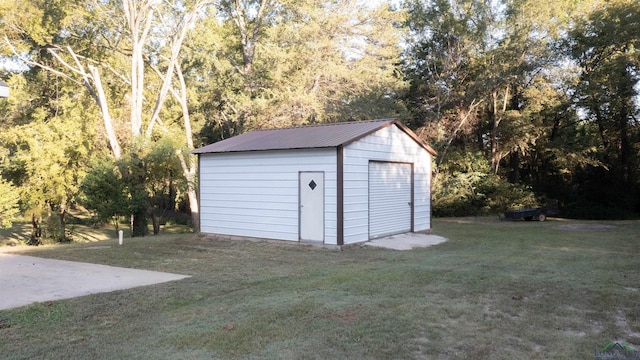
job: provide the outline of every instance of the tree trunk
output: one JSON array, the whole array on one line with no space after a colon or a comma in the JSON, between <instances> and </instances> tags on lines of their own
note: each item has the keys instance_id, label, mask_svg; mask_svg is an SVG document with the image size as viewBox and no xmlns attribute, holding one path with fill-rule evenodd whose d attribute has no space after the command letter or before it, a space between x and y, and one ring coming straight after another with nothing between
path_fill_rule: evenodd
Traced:
<instances>
[{"instance_id":1,"label":"tree trunk","mask_svg":"<svg viewBox=\"0 0 640 360\"><path fill-rule=\"evenodd\" d=\"M235 6L233 14L233 18L239 32L242 46L243 62L243 66L239 71L243 77L244 83L244 91L250 95L253 89L253 85L251 80L253 71L253 65L256 46L259 40L259 36L267 9L272 3L267 0L261 0L254 19L253 30L247 25L247 13L244 2L239 0L235 0Z\"/></svg>"},{"instance_id":2,"label":"tree trunk","mask_svg":"<svg viewBox=\"0 0 640 360\"><path fill-rule=\"evenodd\" d=\"M161 88L157 95L154 108L147 128L146 134L147 138L151 136L154 125L158 119L159 114L162 109L168 93L171 89L171 84L174 72L180 77L182 76L179 61L180 50L188 31L192 28L193 24L199 19L199 11L211 2L205 0L196 2L193 10L183 17L181 26L174 36L170 38L170 56L167 70L164 76L160 75L162 82ZM182 85L183 89L182 93L185 98L186 105L186 89ZM181 85L184 84L184 79L180 78Z\"/></svg>"},{"instance_id":3,"label":"tree trunk","mask_svg":"<svg viewBox=\"0 0 640 360\"><path fill-rule=\"evenodd\" d=\"M112 217L112 221L113 221L116 232L117 234L119 230L119 222L120 216L118 214L114 214Z\"/></svg>"},{"instance_id":4,"label":"tree trunk","mask_svg":"<svg viewBox=\"0 0 640 360\"><path fill-rule=\"evenodd\" d=\"M199 208L197 194L194 186L190 185L192 186L188 186L188 193L187 191L188 196L191 216L192 226L195 231L200 231L200 227Z\"/></svg>"},{"instance_id":5,"label":"tree trunk","mask_svg":"<svg viewBox=\"0 0 640 360\"><path fill-rule=\"evenodd\" d=\"M30 238L28 245L35 246L37 246L41 244L42 229L41 228L41 219L37 216L34 214L32 214L32 228Z\"/></svg>"},{"instance_id":6,"label":"tree trunk","mask_svg":"<svg viewBox=\"0 0 640 360\"><path fill-rule=\"evenodd\" d=\"M67 237L66 230L66 216L67 212L65 206L61 206L60 213L59 211L59 216L61 231L61 241L70 241L71 239Z\"/></svg>"},{"instance_id":7,"label":"tree trunk","mask_svg":"<svg viewBox=\"0 0 640 360\"><path fill-rule=\"evenodd\" d=\"M634 106L627 106L627 100L623 98L620 112L618 115L618 122L620 138L619 157L619 163L621 167L621 176L623 183L628 189L632 189L635 183L634 168L631 154L634 152L629 137L629 117L633 115L633 112L629 110Z\"/></svg>"},{"instance_id":8,"label":"tree trunk","mask_svg":"<svg viewBox=\"0 0 640 360\"><path fill-rule=\"evenodd\" d=\"M491 164L494 175L498 174L500 162L502 158L507 153L499 151L499 128L502 118L502 117L506 110L509 96L509 85L506 85L503 101L502 109L498 109L498 94L496 90L492 94L493 105L492 122L492 126L490 138L491 152Z\"/></svg>"},{"instance_id":9,"label":"tree trunk","mask_svg":"<svg viewBox=\"0 0 640 360\"><path fill-rule=\"evenodd\" d=\"M88 67L93 79L95 91L95 99L101 111L103 119L103 122L111 150L115 160L120 160L122 153L114 128L111 116L109 110L107 100L101 80L99 71L95 66L89 65Z\"/></svg>"},{"instance_id":10,"label":"tree trunk","mask_svg":"<svg viewBox=\"0 0 640 360\"><path fill-rule=\"evenodd\" d=\"M152 211L152 215L153 233L154 235L158 235L160 230L159 215L158 217L157 210L155 209L153 210Z\"/></svg>"},{"instance_id":11,"label":"tree trunk","mask_svg":"<svg viewBox=\"0 0 640 360\"><path fill-rule=\"evenodd\" d=\"M131 87L130 98L131 110L130 114L131 130L132 136L135 137L142 134L142 117L144 89L144 47L152 22L154 15L154 1L122 0L123 10L128 23L128 29L130 33L131 49Z\"/></svg>"},{"instance_id":12,"label":"tree trunk","mask_svg":"<svg viewBox=\"0 0 640 360\"><path fill-rule=\"evenodd\" d=\"M190 164L187 164L187 159L185 159L185 156L181 151L177 151L176 154L179 158L184 175L187 181L187 192L192 221L192 225L195 231L199 231L199 209L197 192L196 185L196 172L197 170L193 158L188 159Z\"/></svg>"},{"instance_id":13,"label":"tree trunk","mask_svg":"<svg viewBox=\"0 0 640 360\"><path fill-rule=\"evenodd\" d=\"M497 149L497 127L499 123L497 111L497 95L494 91L491 95L492 99L492 111L488 112L490 124L491 124L490 135L489 141L490 149L491 168L494 175L497 171L496 157Z\"/></svg>"},{"instance_id":14,"label":"tree trunk","mask_svg":"<svg viewBox=\"0 0 640 360\"><path fill-rule=\"evenodd\" d=\"M458 125L453 132L449 138L441 154L437 160L437 164L436 168L440 167L446 157L448 150L455 138L458 132L466 122L469 117L475 115L475 108L481 104L482 100L476 102L476 99L473 99L466 114L463 116Z\"/></svg>"},{"instance_id":15,"label":"tree trunk","mask_svg":"<svg viewBox=\"0 0 640 360\"><path fill-rule=\"evenodd\" d=\"M513 150L510 154L510 169L511 167L510 175L509 179L511 183L516 184L520 181L520 173L519 169L520 163L520 157L518 152Z\"/></svg>"},{"instance_id":16,"label":"tree trunk","mask_svg":"<svg viewBox=\"0 0 640 360\"><path fill-rule=\"evenodd\" d=\"M148 234L148 213L149 201L146 186L146 181L147 169L145 164L138 154L133 153L129 173L129 181L133 219L132 220L132 237L140 236L144 236Z\"/></svg>"},{"instance_id":17,"label":"tree trunk","mask_svg":"<svg viewBox=\"0 0 640 360\"><path fill-rule=\"evenodd\" d=\"M147 223L148 225L147 213L146 209L139 209L133 213L132 218L132 237L145 236L148 232Z\"/></svg>"}]
</instances>

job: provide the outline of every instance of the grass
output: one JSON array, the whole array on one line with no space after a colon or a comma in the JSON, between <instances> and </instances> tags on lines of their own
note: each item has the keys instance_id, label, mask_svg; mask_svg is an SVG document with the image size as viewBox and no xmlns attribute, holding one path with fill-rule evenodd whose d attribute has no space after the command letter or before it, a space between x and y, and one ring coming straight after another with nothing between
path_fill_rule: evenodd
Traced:
<instances>
[{"instance_id":1,"label":"grass","mask_svg":"<svg viewBox=\"0 0 640 360\"><path fill-rule=\"evenodd\" d=\"M611 341L623 341L640 349L640 262L640 222L578 222L553 219L546 222L500 222L491 218L434 219L434 233L450 238L445 244L409 251L397 251L368 247L348 247L341 251L293 244L213 239L198 235L174 234L127 240L121 248L114 239L91 244L75 244L28 248L11 248L15 252L36 256L162 271L191 275L185 280L0 311L0 353L7 359L83 358L102 359L325 359L332 358L355 359L548 359L593 358L595 351Z\"/></svg>"}]
</instances>

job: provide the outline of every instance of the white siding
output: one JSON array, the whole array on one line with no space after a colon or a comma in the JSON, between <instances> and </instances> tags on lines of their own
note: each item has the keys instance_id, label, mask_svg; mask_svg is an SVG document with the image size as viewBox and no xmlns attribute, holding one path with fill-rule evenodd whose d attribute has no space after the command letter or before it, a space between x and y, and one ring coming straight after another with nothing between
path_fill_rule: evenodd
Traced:
<instances>
[{"instance_id":1,"label":"white siding","mask_svg":"<svg viewBox=\"0 0 640 360\"><path fill-rule=\"evenodd\" d=\"M344 243L347 244L365 241L369 240L368 235L368 172L370 160L414 163L414 231L428 230L431 226L430 201L431 155L410 137L396 126L392 125L384 128L345 147L344 152Z\"/></svg>"},{"instance_id":2,"label":"white siding","mask_svg":"<svg viewBox=\"0 0 640 360\"><path fill-rule=\"evenodd\" d=\"M201 232L209 233L266 238L295 241L299 241L299 193L298 180L300 171L323 171L325 180L325 244L337 244L336 215L337 204L336 185L336 148L324 149L261 151L236 153L204 154L200 155L200 204Z\"/></svg>"}]
</instances>

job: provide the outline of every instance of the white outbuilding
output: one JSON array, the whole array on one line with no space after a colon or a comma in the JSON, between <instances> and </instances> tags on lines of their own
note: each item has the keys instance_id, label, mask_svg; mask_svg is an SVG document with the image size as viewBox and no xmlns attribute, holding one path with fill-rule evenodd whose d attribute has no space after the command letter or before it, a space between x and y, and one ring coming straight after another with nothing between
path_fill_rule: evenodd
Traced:
<instances>
[{"instance_id":1,"label":"white outbuilding","mask_svg":"<svg viewBox=\"0 0 640 360\"><path fill-rule=\"evenodd\" d=\"M5 82L1 81L0 82L0 98L5 98L9 97L10 89L8 85Z\"/></svg>"},{"instance_id":2,"label":"white outbuilding","mask_svg":"<svg viewBox=\"0 0 640 360\"><path fill-rule=\"evenodd\" d=\"M340 123L293 128L253 131L202 147L194 151L199 160L199 180L200 232L207 233L339 245L352 244L390 235L408 232L429 231L431 227L431 181L433 149L423 142L408 128L395 118L368 121Z\"/></svg>"}]
</instances>

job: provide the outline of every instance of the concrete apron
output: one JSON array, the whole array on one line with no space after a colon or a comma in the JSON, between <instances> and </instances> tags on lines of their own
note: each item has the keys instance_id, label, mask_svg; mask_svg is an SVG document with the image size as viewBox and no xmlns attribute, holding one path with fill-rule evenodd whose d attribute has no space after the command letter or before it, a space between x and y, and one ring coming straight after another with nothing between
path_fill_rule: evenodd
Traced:
<instances>
[{"instance_id":1,"label":"concrete apron","mask_svg":"<svg viewBox=\"0 0 640 360\"><path fill-rule=\"evenodd\" d=\"M436 245L447 241L447 239L443 237L435 235L419 233L405 233L371 240L363 244L366 246L371 246L387 248L397 250L410 250L419 247L426 247Z\"/></svg>"},{"instance_id":2,"label":"concrete apron","mask_svg":"<svg viewBox=\"0 0 640 360\"><path fill-rule=\"evenodd\" d=\"M183 279L190 276L152 271L123 268L103 265L48 259L28 256L0 253L0 310L18 307L38 302L51 301L125 289Z\"/></svg>"}]
</instances>

